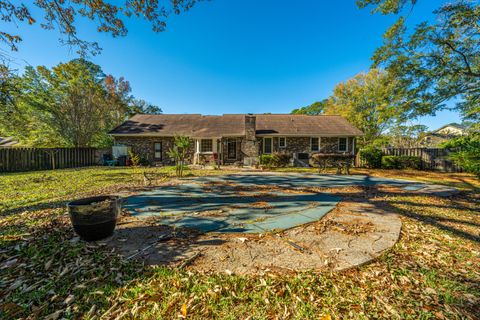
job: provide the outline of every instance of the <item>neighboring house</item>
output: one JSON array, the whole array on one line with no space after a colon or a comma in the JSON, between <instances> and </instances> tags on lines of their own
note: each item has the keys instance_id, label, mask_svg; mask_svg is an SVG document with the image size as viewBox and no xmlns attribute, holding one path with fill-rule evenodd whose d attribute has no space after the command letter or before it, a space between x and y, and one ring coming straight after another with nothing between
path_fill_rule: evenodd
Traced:
<instances>
[{"instance_id":1,"label":"neighboring house","mask_svg":"<svg viewBox=\"0 0 480 320\"><path fill-rule=\"evenodd\" d=\"M190 162L196 164L217 159L223 164L242 163L246 165L256 164L259 155L280 152L291 154L293 158L306 160L313 153L355 153L355 138L364 134L341 116L316 116L281 114L226 114L219 116L206 116L198 114L163 114L161 115L136 115L110 132L114 138L115 144L130 147L134 152L156 164L171 164L172 160L167 154L168 150L174 147L174 136L189 136L193 141L190 153Z\"/></svg>"},{"instance_id":2,"label":"neighboring house","mask_svg":"<svg viewBox=\"0 0 480 320\"><path fill-rule=\"evenodd\" d=\"M12 147L19 144L18 143L18 142L13 140L13 138L9 137L0 137L0 148L3 148Z\"/></svg>"},{"instance_id":3,"label":"neighboring house","mask_svg":"<svg viewBox=\"0 0 480 320\"><path fill-rule=\"evenodd\" d=\"M442 143L452 139L466 134L466 127L460 124L454 123L449 124L445 125L438 129L434 131L428 133L420 140L419 144L423 147L435 148L439 147Z\"/></svg>"}]
</instances>

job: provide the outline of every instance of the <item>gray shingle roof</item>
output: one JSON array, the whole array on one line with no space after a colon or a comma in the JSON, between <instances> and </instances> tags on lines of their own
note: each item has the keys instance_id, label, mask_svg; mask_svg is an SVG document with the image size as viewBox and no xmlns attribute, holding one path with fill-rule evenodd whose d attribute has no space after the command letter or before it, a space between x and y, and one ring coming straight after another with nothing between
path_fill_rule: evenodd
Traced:
<instances>
[{"instance_id":1,"label":"gray shingle roof","mask_svg":"<svg viewBox=\"0 0 480 320\"><path fill-rule=\"evenodd\" d=\"M358 136L364 134L351 124L343 117L334 115L321 115L317 116L307 115L277 114L263 114L261 115L256 115L256 127L257 135L261 135L265 134L272 135L303 136L317 135L332 136L340 136L344 135L349 136Z\"/></svg>"},{"instance_id":2,"label":"gray shingle roof","mask_svg":"<svg viewBox=\"0 0 480 320\"><path fill-rule=\"evenodd\" d=\"M181 135L198 138L204 138L228 136L245 136L245 114L225 114L221 116L206 116L198 114L163 114L161 115L136 115L111 131L110 134L115 135L171 136L177 136ZM308 136L314 135L333 136L359 136L363 133L341 116L317 116L282 114L256 114L256 135L263 135Z\"/></svg>"}]
</instances>

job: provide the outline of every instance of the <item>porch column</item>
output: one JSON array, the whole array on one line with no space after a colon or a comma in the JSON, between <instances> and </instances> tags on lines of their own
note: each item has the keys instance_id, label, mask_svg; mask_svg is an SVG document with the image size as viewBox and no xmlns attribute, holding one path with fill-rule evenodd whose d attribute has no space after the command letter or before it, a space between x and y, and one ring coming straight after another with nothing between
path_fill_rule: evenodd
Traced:
<instances>
[{"instance_id":1,"label":"porch column","mask_svg":"<svg viewBox=\"0 0 480 320\"><path fill-rule=\"evenodd\" d=\"M196 165L198 164L199 160L199 155L198 157L200 150L200 139L195 139L194 142L194 157L193 164Z\"/></svg>"}]
</instances>

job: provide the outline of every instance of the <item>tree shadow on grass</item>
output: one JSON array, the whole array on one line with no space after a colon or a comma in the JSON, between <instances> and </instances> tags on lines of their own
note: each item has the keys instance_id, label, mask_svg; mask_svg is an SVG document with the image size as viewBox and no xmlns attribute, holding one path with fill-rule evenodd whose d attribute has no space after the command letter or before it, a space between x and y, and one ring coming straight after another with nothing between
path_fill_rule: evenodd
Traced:
<instances>
[{"instance_id":1,"label":"tree shadow on grass","mask_svg":"<svg viewBox=\"0 0 480 320\"><path fill-rule=\"evenodd\" d=\"M209 241L199 240L199 236L203 233L197 231L183 228L176 228L164 225L140 225L128 226L128 224L118 227L113 236L103 241L108 247L113 248L125 259L132 259L139 260L148 265L166 265L171 266L183 262L187 259L192 258L194 250L201 246L221 245L226 241L219 239L216 241Z\"/></svg>"},{"instance_id":2,"label":"tree shadow on grass","mask_svg":"<svg viewBox=\"0 0 480 320\"><path fill-rule=\"evenodd\" d=\"M37 227L32 228L29 236L12 240L0 249L1 260L0 276L2 280L0 287L0 317L6 314L12 318L31 316L38 318L51 314L57 310L64 310L59 316L72 317L87 314L94 304L98 309L105 310L115 306L118 301L110 301L110 297L120 292L133 281L148 280L154 273L153 269L144 268L143 263L150 255L159 257L157 262L163 264L182 261L185 257L185 252L190 250L198 239L196 234L179 234L177 230L164 226L150 226L120 225L115 236L118 247L108 245L108 241L94 244L89 244L76 240L72 229L68 223L68 218L64 215ZM456 224L463 224L463 220L434 216L410 209L402 209L385 201L371 201L371 203L382 208L462 238L478 243L480 239L477 235L461 230L460 226L448 226L442 223L446 221ZM375 187L367 187L351 193L340 190L333 192L347 201L363 200L386 196L419 197L418 193L402 191L383 191ZM464 284L470 288L479 287L478 280L466 277L455 277L446 272L441 275L449 280ZM121 253L122 242L126 247L129 241L136 241L137 245L130 243L136 249ZM162 235L177 232L173 239L158 241ZM72 295L75 299L68 312L65 301ZM141 250L154 244L136 257L126 260L137 250ZM222 240L204 243L203 245L222 245ZM427 196L432 198L432 205L424 207L435 207L435 196ZM164 281L169 281L169 272L166 268ZM14 311L16 305L18 312L13 316L7 312ZM122 233L121 229L128 229L129 237ZM457 199L453 196L450 200L454 207ZM65 200L58 203L64 205ZM134 260L138 257L140 261ZM143 234L144 238L138 235ZM474 311L469 312L474 315Z\"/></svg>"},{"instance_id":3,"label":"tree shadow on grass","mask_svg":"<svg viewBox=\"0 0 480 320\"><path fill-rule=\"evenodd\" d=\"M75 234L66 216L62 215L29 229L28 234L10 238L2 243L0 251L0 318L21 318L29 316L36 318L42 318L59 311L59 317L74 317L87 314L94 305L96 309L107 309L110 305L109 297L123 288L130 282L151 278L155 271L149 268L145 268L145 264L178 265L191 257L185 255L197 241L199 233L171 228L167 226L147 225L119 225L113 236L101 241L87 243L79 239ZM200 245L221 245L224 241L202 241ZM65 303L70 297L74 298L73 303Z\"/></svg>"},{"instance_id":4,"label":"tree shadow on grass","mask_svg":"<svg viewBox=\"0 0 480 320\"><path fill-rule=\"evenodd\" d=\"M439 215L423 213L421 210L407 210L396 206L386 201L377 201L372 203L381 206L388 211L393 212L405 217L413 219L421 223L429 225L441 230L449 232L458 237L480 243L480 234L471 233L461 229L460 225L468 225L473 227L480 226L480 224L472 220L458 219L446 217ZM375 197L393 197L398 196L403 198L408 197L424 197L431 198L432 204L425 204L402 200L400 203L404 205L427 209L440 207L445 208L464 210L468 211L472 213L472 219L478 215L473 209L462 205L461 201L468 200L472 193L464 193L446 198L452 204L449 206L438 205L435 201L440 197L433 195L427 195L415 192L411 192L402 190L383 190L375 186L363 188L365 195L371 199ZM343 194L341 192L335 193L345 199L351 198L357 195L349 193ZM458 224L458 226L447 225L442 222L448 222L451 224Z\"/></svg>"},{"instance_id":5,"label":"tree shadow on grass","mask_svg":"<svg viewBox=\"0 0 480 320\"><path fill-rule=\"evenodd\" d=\"M65 208L68 202L73 201L71 200L58 200L56 201L47 201L37 204L32 205L16 206L16 207L12 209L8 209L0 211L0 218L2 217L6 217L11 215L25 212L29 212L33 213L34 212L48 209L52 209Z\"/></svg>"}]
</instances>

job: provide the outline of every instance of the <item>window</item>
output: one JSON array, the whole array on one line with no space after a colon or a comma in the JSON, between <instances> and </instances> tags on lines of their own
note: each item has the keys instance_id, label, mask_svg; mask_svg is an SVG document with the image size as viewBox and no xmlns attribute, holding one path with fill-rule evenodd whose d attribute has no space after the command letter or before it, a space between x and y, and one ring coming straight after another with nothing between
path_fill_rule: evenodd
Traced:
<instances>
[{"instance_id":1,"label":"window","mask_svg":"<svg viewBox=\"0 0 480 320\"><path fill-rule=\"evenodd\" d=\"M317 138L313 138L312 136L311 141L311 151L319 151L320 149L320 145L319 140L321 139Z\"/></svg>"},{"instance_id":2,"label":"window","mask_svg":"<svg viewBox=\"0 0 480 320\"><path fill-rule=\"evenodd\" d=\"M346 152L347 150L347 138L339 138L338 143L338 151L342 152Z\"/></svg>"},{"instance_id":3,"label":"window","mask_svg":"<svg viewBox=\"0 0 480 320\"><path fill-rule=\"evenodd\" d=\"M208 153L213 152L213 143L211 139L202 139L200 142L200 152L203 153Z\"/></svg>"},{"instance_id":4,"label":"window","mask_svg":"<svg viewBox=\"0 0 480 320\"><path fill-rule=\"evenodd\" d=\"M227 141L227 158L230 159L237 159L237 141L233 139Z\"/></svg>"},{"instance_id":5,"label":"window","mask_svg":"<svg viewBox=\"0 0 480 320\"><path fill-rule=\"evenodd\" d=\"M286 138L284 137L280 137L279 140L279 148L285 148L286 146Z\"/></svg>"},{"instance_id":6,"label":"window","mask_svg":"<svg viewBox=\"0 0 480 320\"><path fill-rule=\"evenodd\" d=\"M154 143L154 158L158 160L161 160L162 156L162 146L161 142L158 142Z\"/></svg>"},{"instance_id":7,"label":"window","mask_svg":"<svg viewBox=\"0 0 480 320\"><path fill-rule=\"evenodd\" d=\"M263 148L264 154L270 154L272 153L272 149L273 139L271 138L264 138L263 142Z\"/></svg>"}]
</instances>

